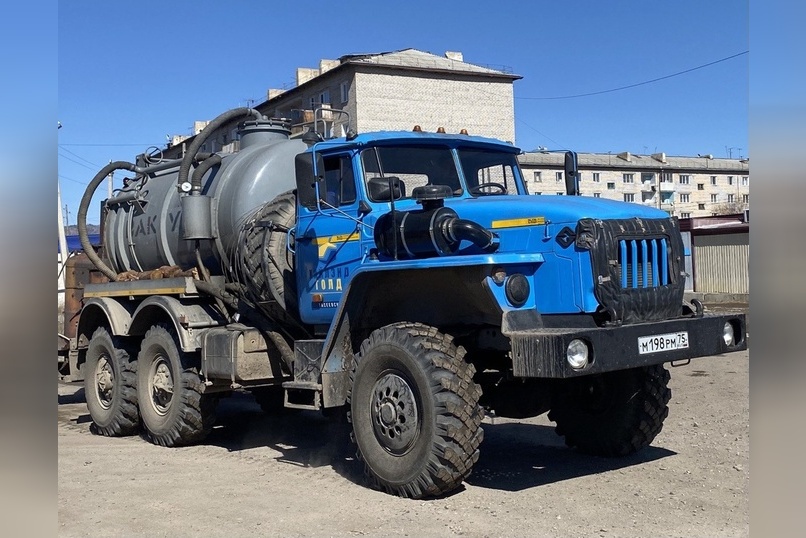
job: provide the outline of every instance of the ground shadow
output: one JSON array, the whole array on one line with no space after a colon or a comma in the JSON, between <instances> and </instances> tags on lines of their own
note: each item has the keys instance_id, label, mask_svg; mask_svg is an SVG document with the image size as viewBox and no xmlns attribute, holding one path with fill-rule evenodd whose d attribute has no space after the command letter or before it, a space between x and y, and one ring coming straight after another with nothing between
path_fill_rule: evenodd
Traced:
<instances>
[{"instance_id":1,"label":"ground shadow","mask_svg":"<svg viewBox=\"0 0 806 538\"><path fill-rule=\"evenodd\" d=\"M75 404L81 404L86 403L85 395L85 391L83 387L78 389L74 392L70 394L58 394L58 405Z\"/></svg>"},{"instance_id":2,"label":"ground shadow","mask_svg":"<svg viewBox=\"0 0 806 538\"><path fill-rule=\"evenodd\" d=\"M507 491L518 491L547 484L555 483L574 478L602 473L661 459L676 453L663 448L651 446L632 455L620 458L604 458L585 455L566 447L561 437L557 436L551 426L516 423L501 424L484 424L485 437L481 450L480 458L466 482L475 486Z\"/></svg>"},{"instance_id":3,"label":"ground shadow","mask_svg":"<svg viewBox=\"0 0 806 538\"><path fill-rule=\"evenodd\" d=\"M670 450L651 446L635 454L622 458L603 458L588 456L567 448L551 426L508 422L483 425L485 435L479 459L466 483L479 487L508 491L517 491L588 475L593 475L661 459L676 454ZM236 394L219 402L219 423L204 443L223 447L231 452L267 446L281 454L276 461L304 467L330 466L339 474L352 481L363 482L363 469L354 456L354 448L349 441L349 425L325 417L314 411L288 411L273 415L264 414L249 394Z\"/></svg>"},{"instance_id":4,"label":"ground shadow","mask_svg":"<svg viewBox=\"0 0 806 538\"><path fill-rule=\"evenodd\" d=\"M355 457L355 449L349 441L350 426L346 423L323 416L321 412L280 409L274 414L264 413L250 394L238 392L220 400L217 409L218 420L214 429L202 444L221 447L231 452L267 447L279 453L277 461L300 467L330 467L341 476L356 483L365 483L362 467ZM598 474L661 459L676 454L670 450L651 446L633 455L622 458L603 458L588 456L567 448L551 426L530 424L522 422L505 422L496 424L483 423L484 436L479 459L466 483L479 487L513 492L579 477ZM77 424L91 422L85 408L69 404L83 404L85 400L83 387L70 394L59 395L60 415L65 414L61 419ZM461 487L447 495L453 495L462 491Z\"/></svg>"}]
</instances>

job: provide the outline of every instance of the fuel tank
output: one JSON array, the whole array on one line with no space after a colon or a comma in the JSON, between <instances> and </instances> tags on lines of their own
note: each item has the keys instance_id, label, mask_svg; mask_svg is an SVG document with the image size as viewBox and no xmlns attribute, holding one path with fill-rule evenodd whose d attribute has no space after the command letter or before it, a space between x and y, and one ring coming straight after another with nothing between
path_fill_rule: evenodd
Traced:
<instances>
[{"instance_id":1,"label":"fuel tank","mask_svg":"<svg viewBox=\"0 0 806 538\"><path fill-rule=\"evenodd\" d=\"M240 150L235 153L219 153L222 162L211 167L202 178L201 196L195 200L210 208L202 213L207 221L200 227L210 231L204 239L183 239L183 204L181 198L191 196L178 188L179 161L166 168L158 164L148 166L116 195L105 202L104 239L105 251L111 266L117 272L150 270L165 265L177 265L185 269L195 266L197 242L203 261L213 274L221 274L228 270L241 225L252 212L277 196L295 187L294 157L308 147L302 141L289 139L290 132L286 121L263 119L239 124Z\"/></svg>"}]
</instances>

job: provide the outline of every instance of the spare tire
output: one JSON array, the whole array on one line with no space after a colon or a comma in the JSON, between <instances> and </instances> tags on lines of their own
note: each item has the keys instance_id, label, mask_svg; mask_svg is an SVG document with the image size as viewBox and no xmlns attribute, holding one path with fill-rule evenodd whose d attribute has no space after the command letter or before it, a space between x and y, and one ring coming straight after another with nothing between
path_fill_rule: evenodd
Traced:
<instances>
[{"instance_id":1,"label":"spare tire","mask_svg":"<svg viewBox=\"0 0 806 538\"><path fill-rule=\"evenodd\" d=\"M260 306L272 310L271 305L275 304L282 310L296 318L297 305L293 254L287 250L287 230L294 226L296 218L295 196L292 190L280 195L257 210L243 227L239 250L240 282L245 285L251 297Z\"/></svg>"}]
</instances>

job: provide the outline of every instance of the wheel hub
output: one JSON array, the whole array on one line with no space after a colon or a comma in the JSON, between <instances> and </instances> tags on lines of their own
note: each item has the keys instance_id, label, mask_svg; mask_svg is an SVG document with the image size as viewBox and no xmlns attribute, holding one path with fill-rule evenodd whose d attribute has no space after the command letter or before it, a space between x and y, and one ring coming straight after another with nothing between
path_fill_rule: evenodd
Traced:
<instances>
[{"instance_id":1,"label":"wheel hub","mask_svg":"<svg viewBox=\"0 0 806 538\"><path fill-rule=\"evenodd\" d=\"M408 383L401 377L392 373L387 373L379 378L373 388L371 407L371 418L374 431L377 439L386 450L395 455L403 455L409 450L416 440L418 433L418 413L415 397Z\"/></svg>"},{"instance_id":2,"label":"wheel hub","mask_svg":"<svg viewBox=\"0 0 806 538\"><path fill-rule=\"evenodd\" d=\"M162 356L158 356L152 364L150 377L151 385L152 405L159 415L164 415L168 412L173 396L173 383L172 374L167 359Z\"/></svg>"},{"instance_id":3,"label":"wheel hub","mask_svg":"<svg viewBox=\"0 0 806 538\"><path fill-rule=\"evenodd\" d=\"M95 373L97 398L99 403L103 409L108 409L112 406L114 381L114 373L108 355L102 355L99 359L96 365Z\"/></svg>"}]
</instances>

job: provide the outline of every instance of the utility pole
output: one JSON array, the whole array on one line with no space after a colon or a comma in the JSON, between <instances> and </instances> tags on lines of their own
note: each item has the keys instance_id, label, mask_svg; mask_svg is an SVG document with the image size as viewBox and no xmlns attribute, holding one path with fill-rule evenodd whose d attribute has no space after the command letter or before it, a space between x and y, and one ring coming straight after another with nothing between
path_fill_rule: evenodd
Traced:
<instances>
[{"instance_id":1,"label":"utility pole","mask_svg":"<svg viewBox=\"0 0 806 538\"><path fill-rule=\"evenodd\" d=\"M108 179L108 199L111 199L113 194L113 182L114 170L109 174ZM110 159L109 163L111 164L112 162Z\"/></svg>"},{"instance_id":2,"label":"utility pole","mask_svg":"<svg viewBox=\"0 0 806 538\"><path fill-rule=\"evenodd\" d=\"M67 249L65 231L62 212L60 189L60 184L57 180L58 215L58 235L60 258L61 262L66 259Z\"/></svg>"}]
</instances>

